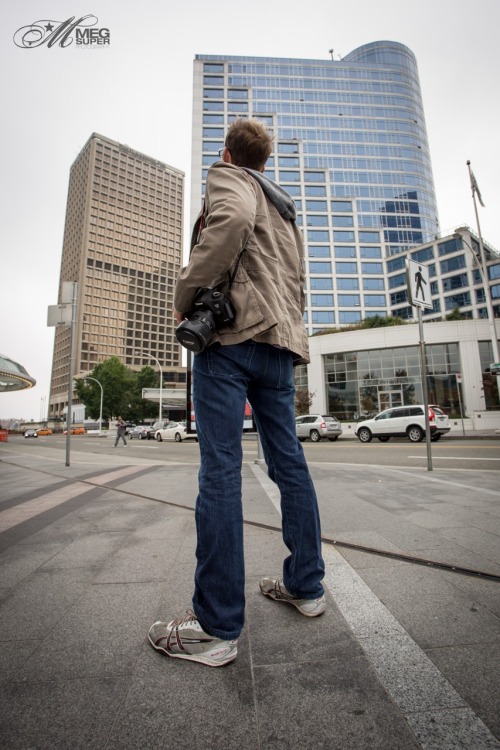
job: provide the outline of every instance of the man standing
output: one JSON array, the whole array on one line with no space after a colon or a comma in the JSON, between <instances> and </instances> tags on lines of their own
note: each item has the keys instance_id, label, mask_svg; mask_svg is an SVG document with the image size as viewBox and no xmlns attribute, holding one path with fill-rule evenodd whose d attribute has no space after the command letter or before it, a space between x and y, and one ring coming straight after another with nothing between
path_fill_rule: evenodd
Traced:
<instances>
[{"instance_id":1,"label":"man standing","mask_svg":"<svg viewBox=\"0 0 500 750\"><path fill-rule=\"evenodd\" d=\"M322 614L326 606L323 589L324 565L321 554L320 522L315 491L295 428L293 365L309 362L307 337L303 322L304 296L303 241L295 220L295 205L287 193L263 174L273 144L264 124L252 119L236 121L228 130L222 156L208 171L204 209L193 233L189 264L180 272L175 291L174 314L178 325L191 310L199 287L227 289L229 277L236 271L229 294L236 314L232 324L217 331L207 349L193 356L193 396L201 458L196 513L197 537L195 587L191 610L186 616L152 625L148 635L152 647L170 656L221 667L237 657L237 639L245 621L243 526L241 494L242 434L246 399L251 403L270 476L278 485L281 496L283 539L291 553L284 561L282 579L264 578L259 585L264 596L294 605L301 614L312 617Z\"/></svg>"},{"instance_id":2,"label":"man standing","mask_svg":"<svg viewBox=\"0 0 500 750\"><path fill-rule=\"evenodd\" d=\"M122 439L125 447L127 446L126 437L126 426L121 416L118 417L116 437L114 445L115 449L116 448L120 439Z\"/></svg>"}]
</instances>

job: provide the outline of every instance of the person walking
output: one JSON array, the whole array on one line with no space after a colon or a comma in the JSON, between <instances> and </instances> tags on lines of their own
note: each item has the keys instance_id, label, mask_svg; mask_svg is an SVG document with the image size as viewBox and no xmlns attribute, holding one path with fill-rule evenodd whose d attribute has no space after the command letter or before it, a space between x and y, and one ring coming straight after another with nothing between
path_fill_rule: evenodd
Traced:
<instances>
[{"instance_id":1,"label":"person walking","mask_svg":"<svg viewBox=\"0 0 500 750\"><path fill-rule=\"evenodd\" d=\"M121 416L119 416L117 423L117 429L115 441L114 448L116 448L120 439L122 439L125 447L127 446L126 435L126 426Z\"/></svg>"},{"instance_id":2,"label":"person walking","mask_svg":"<svg viewBox=\"0 0 500 750\"><path fill-rule=\"evenodd\" d=\"M278 602L291 604L303 615L314 618L325 611L320 521L315 490L295 427L293 366L309 362L308 343L303 319L304 303L303 242L291 196L263 174L272 149L272 140L264 124L253 119L235 121L228 130L221 158L208 171L204 208L193 230L190 260L179 274L174 295L174 317L179 325L193 309L193 300L201 287L226 289L231 275L230 297L236 315L233 323L216 331L207 349L194 355L193 374L193 397L200 454L199 485L195 514L197 534L195 583L191 609L185 616L152 625L147 636L152 647L170 656L216 667L232 662L237 656L237 641L244 624L245 600L242 499L242 434L246 399L252 407L270 477L278 484L281 497L283 539L290 552L283 564L282 578L263 578L259 583L262 594Z\"/></svg>"}]
</instances>

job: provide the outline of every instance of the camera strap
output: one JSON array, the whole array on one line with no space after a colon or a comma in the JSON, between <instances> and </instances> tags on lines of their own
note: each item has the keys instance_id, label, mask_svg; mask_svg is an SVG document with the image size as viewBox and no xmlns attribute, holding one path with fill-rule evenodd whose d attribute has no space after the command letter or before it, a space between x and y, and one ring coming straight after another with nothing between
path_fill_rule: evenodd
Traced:
<instances>
[{"instance_id":1,"label":"camera strap","mask_svg":"<svg viewBox=\"0 0 500 750\"><path fill-rule=\"evenodd\" d=\"M236 264L232 273L228 269L229 280L226 293L229 293L235 279L239 266L243 253L246 249L245 245L240 252L236 261ZM202 211L199 220L197 230L196 244L199 240L202 231L205 225L206 205L205 199L204 198Z\"/></svg>"},{"instance_id":2,"label":"camera strap","mask_svg":"<svg viewBox=\"0 0 500 750\"><path fill-rule=\"evenodd\" d=\"M228 270L229 277L229 281L227 289L227 293L229 293L232 286L237 273L238 269L242 256L246 249L246 245L245 247L243 247L239 254L232 275Z\"/></svg>"}]
</instances>

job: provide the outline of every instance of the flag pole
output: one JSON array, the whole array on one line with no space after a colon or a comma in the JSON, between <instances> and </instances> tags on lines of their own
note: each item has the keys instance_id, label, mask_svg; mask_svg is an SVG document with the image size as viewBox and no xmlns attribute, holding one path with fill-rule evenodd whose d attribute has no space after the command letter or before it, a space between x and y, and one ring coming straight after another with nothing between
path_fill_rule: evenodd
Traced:
<instances>
[{"instance_id":1,"label":"flag pole","mask_svg":"<svg viewBox=\"0 0 500 750\"><path fill-rule=\"evenodd\" d=\"M484 246L481 231L476 199L476 194L482 206L484 205L476 180L471 168L470 160L467 160L469 174L476 220L478 234L480 254L480 262L485 290L485 297L489 322L491 333L492 353L495 365L500 362L500 356L496 331L495 320L491 297L490 288L485 256ZM499 397L500 399L500 375L497 374L496 378Z\"/></svg>"},{"instance_id":2,"label":"flag pole","mask_svg":"<svg viewBox=\"0 0 500 750\"><path fill-rule=\"evenodd\" d=\"M485 254L480 224L476 198L476 194L477 194L481 204L484 208L484 206L473 172L472 172L470 160L468 160L467 164L469 172L475 215L478 233L481 265L485 280L488 281ZM485 290L485 294L490 289L488 284L488 290Z\"/></svg>"}]
</instances>

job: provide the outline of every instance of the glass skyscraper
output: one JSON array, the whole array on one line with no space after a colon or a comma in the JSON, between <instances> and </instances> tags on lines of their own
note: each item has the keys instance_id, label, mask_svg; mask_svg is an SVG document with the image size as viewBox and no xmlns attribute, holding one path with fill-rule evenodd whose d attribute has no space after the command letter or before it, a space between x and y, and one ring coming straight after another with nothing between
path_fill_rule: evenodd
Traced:
<instances>
[{"instance_id":1,"label":"glass skyscraper","mask_svg":"<svg viewBox=\"0 0 500 750\"><path fill-rule=\"evenodd\" d=\"M306 245L307 297L306 322L309 332L351 323L370 316L390 314L391 301L387 283L385 258L434 239L438 232L438 219L421 93L415 56L406 46L395 42L381 41L362 46L340 60L309 60L210 55L197 55L194 62L194 94L191 210L193 221L201 206L208 167L217 159L227 127L235 118L253 116L267 122L275 141L274 152L266 168L266 174L277 181L295 198Z\"/></svg>"}]
</instances>

